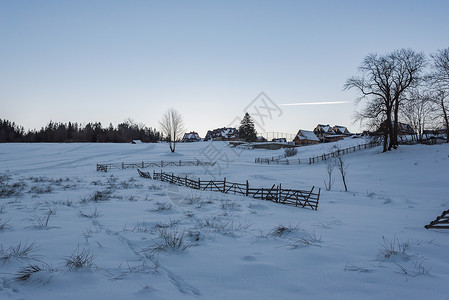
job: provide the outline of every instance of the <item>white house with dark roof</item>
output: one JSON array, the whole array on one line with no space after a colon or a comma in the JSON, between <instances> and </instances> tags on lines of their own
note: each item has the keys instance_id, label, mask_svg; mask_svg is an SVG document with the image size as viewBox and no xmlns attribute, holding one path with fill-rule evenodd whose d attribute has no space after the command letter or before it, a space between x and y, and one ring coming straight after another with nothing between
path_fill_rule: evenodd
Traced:
<instances>
[{"instance_id":1,"label":"white house with dark roof","mask_svg":"<svg viewBox=\"0 0 449 300\"><path fill-rule=\"evenodd\" d=\"M313 131L301 130L299 130L293 141L295 144L296 145L302 146L306 145L317 144L320 142L319 138L317 137Z\"/></svg>"},{"instance_id":2,"label":"white house with dark roof","mask_svg":"<svg viewBox=\"0 0 449 300\"><path fill-rule=\"evenodd\" d=\"M333 127L333 131L336 133L334 134L352 135L351 134L347 128L347 127L336 125Z\"/></svg>"},{"instance_id":3,"label":"white house with dark roof","mask_svg":"<svg viewBox=\"0 0 449 300\"><path fill-rule=\"evenodd\" d=\"M183 137L182 142L196 142L201 141L201 139L198 134L197 132L191 131L193 132L185 133Z\"/></svg>"},{"instance_id":4,"label":"white house with dark roof","mask_svg":"<svg viewBox=\"0 0 449 300\"><path fill-rule=\"evenodd\" d=\"M318 124L316 128L313 131L314 133L318 138L321 142L325 142L324 141L325 136L332 135L336 134L335 133L333 129L329 124L325 125L321 124Z\"/></svg>"},{"instance_id":5,"label":"white house with dark roof","mask_svg":"<svg viewBox=\"0 0 449 300\"><path fill-rule=\"evenodd\" d=\"M206 135L205 140L224 141L237 141L238 139L238 130L235 128L228 127L224 127L222 128L218 128L213 130L209 130Z\"/></svg>"}]
</instances>

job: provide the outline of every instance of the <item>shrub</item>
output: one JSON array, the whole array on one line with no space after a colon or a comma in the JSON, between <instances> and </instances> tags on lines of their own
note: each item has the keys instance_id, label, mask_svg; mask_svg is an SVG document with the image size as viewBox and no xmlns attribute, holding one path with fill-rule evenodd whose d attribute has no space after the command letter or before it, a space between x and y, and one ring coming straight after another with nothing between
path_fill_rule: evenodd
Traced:
<instances>
[{"instance_id":1,"label":"shrub","mask_svg":"<svg viewBox=\"0 0 449 300\"><path fill-rule=\"evenodd\" d=\"M285 148L284 152L284 156L286 157L290 157L295 156L298 152L297 148L295 147L293 148Z\"/></svg>"},{"instance_id":2,"label":"shrub","mask_svg":"<svg viewBox=\"0 0 449 300\"><path fill-rule=\"evenodd\" d=\"M271 236L276 237L274 236L281 237L291 234L290 233L296 232L299 228L299 225L293 226L292 225L292 224L287 225L289 226L279 225L272 230L269 234Z\"/></svg>"},{"instance_id":3,"label":"shrub","mask_svg":"<svg viewBox=\"0 0 449 300\"><path fill-rule=\"evenodd\" d=\"M8 261L14 258L15 259L25 261L34 260L38 259L36 258L38 257L32 254L36 251L36 248L34 242L30 243L30 245L27 241L25 244L19 243L19 244L15 246L11 246L6 250L5 251L1 245L0 246L0 260L4 262Z\"/></svg>"},{"instance_id":4,"label":"shrub","mask_svg":"<svg viewBox=\"0 0 449 300\"><path fill-rule=\"evenodd\" d=\"M401 256L405 259L403 260L408 260L408 256L405 252L416 243L414 241L410 240L408 240L404 242L400 242L399 239L395 238L391 241L387 240L383 235L382 238L382 242L380 242L381 248L378 253L378 258L383 259L388 259L394 256Z\"/></svg>"},{"instance_id":5,"label":"shrub","mask_svg":"<svg viewBox=\"0 0 449 300\"><path fill-rule=\"evenodd\" d=\"M83 268L90 268L94 266L93 261L94 254L88 249L79 250L79 247L77 247L74 252L70 256L65 259L65 263L66 267L70 270L77 270Z\"/></svg>"},{"instance_id":6,"label":"shrub","mask_svg":"<svg viewBox=\"0 0 449 300\"><path fill-rule=\"evenodd\" d=\"M158 239L154 241L154 245L144 249L143 251L148 253L152 256L160 252L166 251L179 252L183 252L193 245L186 242L185 237L185 231L180 231L176 228L160 228L158 231L159 235Z\"/></svg>"}]
</instances>

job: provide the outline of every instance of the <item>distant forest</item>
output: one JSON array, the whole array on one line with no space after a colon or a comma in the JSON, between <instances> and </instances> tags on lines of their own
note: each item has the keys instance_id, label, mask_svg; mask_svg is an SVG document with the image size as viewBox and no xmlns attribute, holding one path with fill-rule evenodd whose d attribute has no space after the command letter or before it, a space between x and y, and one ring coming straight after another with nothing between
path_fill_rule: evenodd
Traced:
<instances>
[{"instance_id":1,"label":"distant forest","mask_svg":"<svg viewBox=\"0 0 449 300\"><path fill-rule=\"evenodd\" d=\"M55 142L59 143L78 142L120 143L127 143L137 139L143 142L156 142L163 139L162 134L153 128L141 126L128 121L119 124L115 128L111 123L107 128L103 128L100 122L90 123L84 125L77 123L59 123L51 121L44 127L39 130L31 130L25 131L23 127L16 124L10 121L0 119L0 143L15 142L27 142L32 143L47 142L51 143Z\"/></svg>"}]
</instances>

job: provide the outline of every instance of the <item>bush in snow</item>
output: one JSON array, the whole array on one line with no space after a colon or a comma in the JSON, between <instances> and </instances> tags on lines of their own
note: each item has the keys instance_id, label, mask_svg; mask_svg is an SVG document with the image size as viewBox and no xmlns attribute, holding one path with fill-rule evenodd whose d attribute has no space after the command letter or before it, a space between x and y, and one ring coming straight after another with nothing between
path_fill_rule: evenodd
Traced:
<instances>
[{"instance_id":1,"label":"bush in snow","mask_svg":"<svg viewBox=\"0 0 449 300\"><path fill-rule=\"evenodd\" d=\"M78 246L73 253L68 257L65 260L65 266L70 270L77 270L83 268L90 268L94 266L93 261L94 256L93 251L92 253L90 249L84 249L80 251Z\"/></svg>"},{"instance_id":2,"label":"bush in snow","mask_svg":"<svg viewBox=\"0 0 449 300\"><path fill-rule=\"evenodd\" d=\"M20 243L15 246L11 246L6 250L5 251L1 245L0 246L0 261L6 262L12 259L22 260L23 261L36 260L37 258L38 257L32 254L36 251L36 248L34 242L30 243L26 242L25 244Z\"/></svg>"},{"instance_id":3,"label":"bush in snow","mask_svg":"<svg viewBox=\"0 0 449 300\"><path fill-rule=\"evenodd\" d=\"M286 157L290 157L295 156L298 152L297 148L295 147L293 148L285 148L284 152L284 156Z\"/></svg>"}]
</instances>

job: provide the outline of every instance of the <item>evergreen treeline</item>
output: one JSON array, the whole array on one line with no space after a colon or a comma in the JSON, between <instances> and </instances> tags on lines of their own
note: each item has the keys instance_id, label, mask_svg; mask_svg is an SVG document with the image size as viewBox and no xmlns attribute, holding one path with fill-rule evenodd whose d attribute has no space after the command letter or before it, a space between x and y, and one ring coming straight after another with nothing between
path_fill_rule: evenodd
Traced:
<instances>
[{"instance_id":1,"label":"evergreen treeline","mask_svg":"<svg viewBox=\"0 0 449 300\"><path fill-rule=\"evenodd\" d=\"M67 142L80 142L123 143L131 142L133 140L140 140L143 142L156 142L162 139L162 134L155 129L150 127L145 127L129 122L120 123L116 128L111 123L108 128L103 128L100 122L90 123L84 125L77 123L59 123L50 121L47 125L39 130L30 130L25 132L24 128L10 121L0 119L0 142L58 142L62 143Z\"/></svg>"}]
</instances>

